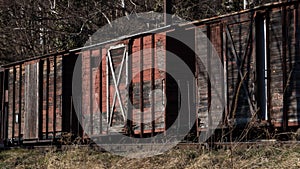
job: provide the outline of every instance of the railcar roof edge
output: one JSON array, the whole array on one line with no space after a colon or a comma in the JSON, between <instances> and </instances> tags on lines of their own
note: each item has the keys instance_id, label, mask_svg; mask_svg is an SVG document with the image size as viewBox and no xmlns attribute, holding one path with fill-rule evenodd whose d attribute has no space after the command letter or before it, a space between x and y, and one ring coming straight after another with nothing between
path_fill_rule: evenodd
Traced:
<instances>
[{"instance_id":1,"label":"railcar roof edge","mask_svg":"<svg viewBox=\"0 0 300 169\"><path fill-rule=\"evenodd\" d=\"M68 50L64 50L66 51L60 51L47 54L46 54L36 57L29 58L14 62L6 64L0 66L0 70L4 68L7 68L11 66L22 64L22 63L31 61L45 58L52 56L64 55L65 54L70 53L70 51Z\"/></svg>"},{"instance_id":2,"label":"railcar roof edge","mask_svg":"<svg viewBox=\"0 0 300 169\"><path fill-rule=\"evenodd\" d=\"M298 3L299 5L299 1L297 0L290 0L292 1L284 2L277 2L269 3L262 5L254 7L255 8L247 9L235 12L222 15L208 18L204 19L196 20L186 23L179 23L178 26L181 27L187 27L191 25L202 24L203 24L214 21L220 19L221 19L232 16L242 14L249 12L257 11L259 10L263 10L272 7L272 8L281 7L283 5L287 5L285 6L296 4Z\"/></svg>"},{"instance_id":3,"label":"railcar roof edge","mask_svg":"<svg viewBox=\"0 0 300 169\"><path fill-rule=\"evenodd\" d=\"M121 36L117 38L110 40L98 43L92 45L86 46L79 48L77 48L69 51L71 52L87 49L93 48L97 46L100 46L105 44L112 43L118 41L127 39L140 36L146 34L153 33L158 31L162 31L166 29L169 29L173 27L173 25L168 25L166 26L165 26L154 29L142 32L133 34L131 35L127 35ZM174 25L175 27L176 25L176 24Z\"/></svg>"}]
</instances>

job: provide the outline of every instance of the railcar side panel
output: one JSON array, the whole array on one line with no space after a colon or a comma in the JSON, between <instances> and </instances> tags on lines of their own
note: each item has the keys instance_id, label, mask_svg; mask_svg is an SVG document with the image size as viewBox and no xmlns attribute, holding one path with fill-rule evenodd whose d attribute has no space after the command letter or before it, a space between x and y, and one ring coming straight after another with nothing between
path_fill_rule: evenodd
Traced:
<instances>
[{"instance_id":1,"label":"railcar side panel","mask_svg":"<svg viewBox=\"0 0 300 169\"><path fill-rule=\"evenodd\" d=\"M34 62L25 65L25 99L25 110L24 131L24 139L37 139L38 137L38 105L39 107L38 98L38 86L38 62Z\"/></svg>"},{"instance_id":2,"label":"railcar side panel","mask_svg":"<svg viewBox=\"0 0 300 169\"><path fill-rule=\"evenodd\" d=\"M231 122L240 125L244 125L248 123L255 112L254 106L252 105L254 92L251 87L254 83L253 74L255 71L254 58L252 54L253 44L252 46L253 31L252 27L254 24L253 18L251 18L252 13L251 13L240 16L236 22L232 22L224 25L224 36L223 43L225 43L226 49L225 53L226 57L226 64L227 92L227 98L228 118L234 120ZM229 18L230 21L233 18Z\"/></svg>"},{"instance_id":3,"label":"railcar side panel","mask_svg":"<svg viewBox=\"0 0 300 169\"><path fill-rule=\"evenodd\" d=\"M196 57L197 61L196 64L197 94L196 110L197 116L197 125L199 130L203 129L208 127L209 123L208 119L209 105L209 84L208 86L209 78L207 68L207 59L208 47L209 43L207 35L207 27L205 26L199 26L196 30L195 44L196 46L195 50L196 52Z\"/></svg>"},{"instance_id":4,"label":"railcar side panel","mask_svg":"<svg viewBox=\"0 0 300 169\"><path fill-rule=\"evenodd\" d=\"M83 124L86 132L95 136L100 135L104 135L115 132L137 134L160 132L165 130L165 93L164 89L165 77L165 34L155 34L142 37L135 38L130 41L121 41L116 44L109 44L96 50L89 50L81 52L82 58L82 77L83 79L82 90L84 94L82 101L82 107L84 119ZM94 65L90 64L98 59L100 64ZM86 91L88 91L95 91L92 93Z\"/></svg>"},{"instance_id":5,"label":"railcar side panel","mask_svg":"<svg viewBox=\"0 0 300 169\"><path fill-rule=\"evenodd\" d=\"M270 18L269 29L270 39L270 75L271 91L270 93L272 101L271 102L271 110L270 114L272 122L275 126L280 127L286 128L289 126L295 126L299 125L299 82L299 57L298 59L299 53L299 7L295 6L289 6L280 8L276 9L273 9L269 16Z\"/></svg>"}]
</instances>

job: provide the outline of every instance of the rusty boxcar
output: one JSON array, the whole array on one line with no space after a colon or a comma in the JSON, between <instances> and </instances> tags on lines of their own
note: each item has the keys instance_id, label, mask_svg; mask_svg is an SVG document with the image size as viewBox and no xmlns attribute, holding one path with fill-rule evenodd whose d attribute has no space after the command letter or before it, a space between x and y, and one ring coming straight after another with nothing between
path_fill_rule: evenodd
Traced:
<instances>
[{"instance_id":1,"label":"rusty boxcar","mask_svg":"<svg viewBox=\"0 0 300 169\"><path fill-rule=\"evenodd\" d=\"M2 80L1 87L1 132L0 136L2 141L4 140L10 144L19 144L22 142L50 142L56 138L60 137L62 132L75 132L79 131L79 124L75 114L70 113L72 109L71 92L72 66L72 62L76 62L76 56L66 52L49 55L30 59L2 66L2 70L0 75Z\"/></svg>"},{"instance_id":2,"label":"rusty boxcar","mask_svg":"<svg viewBox=\"0 0 300 169\"><path fill-rule=\"evenodd\" d=\"M33 141L37 142L52 141L59 137L64 132L70 132L82 137L86 131L90 137L104 136L115 132L142 137L147 137L163 132L173 124L177 117L179 109L183 109L186 116L195 117L195 124L188 126L196 135L209 129L211 121L211 99L213 94L208 72L203 66L209 64L209 58L206 63L197 60L197 56L209 52L209 48L204 45L198 46L204 43L203 39L197 35L195 27L204 32L213 45L223 66L224 77L217 82L223 86L222 91L219 95L224 101L225 108L220 112L223 116L222 120L218 125L219 130L232 126L243 128L250 123L285 130L294 130L299 128L299 47L299 13L300 7L297 1L282 3L274 3L239 12L184 24L176 24L152 31L92 46L26 60L2 66L0 77L1 110L0 119L0 140L5 141L12 140L15 144L24 141ZM175 79L168 75L167 70L174 69L169 52L175 54L184 61L194 75L194 80L186 80L184 76ZM83 80L75 86L77 90L83 93L79 96L72 96L72 78L77 59L81 60L80 69L75 75ZM177 41L172 38L183 34L186 37ZM180 107L182 100L187 102L189 106ZM183 99L180 92L189 93ZM180 69L173 71L181 74ZM183 87L182 91L178 91L178 87Z\"/></svg>"}]
</instances>

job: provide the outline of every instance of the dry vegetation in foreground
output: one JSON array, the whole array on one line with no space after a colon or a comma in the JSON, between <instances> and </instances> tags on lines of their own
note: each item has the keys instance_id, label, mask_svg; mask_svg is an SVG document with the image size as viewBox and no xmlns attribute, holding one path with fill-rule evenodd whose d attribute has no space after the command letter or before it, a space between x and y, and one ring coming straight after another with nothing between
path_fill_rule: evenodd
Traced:
<instances>
[{"instance_id":1,"label":"dry vegetation in foreground","mask_svg":"<svg viewBox=\"0 0 300 169\"><path fill-rule=\"evenodd\" d=\"M187 150L177 149L173 149L165 153L165 154L143 159L130 159L110 154L111 153L101 153L89 149L75 148L61 152L48 151L50 152L43 152L36 150L29 150L19 149L4 151L0 152L0 168L71 168L90 168L122 168L127 169L138 168L186 168L190 169L199 168L270 168L300 168L300 145L295 145L285 148L272 145L259 148L254 148L242 149L236 148L232 151L228 150L208 151L191 149Z\"/></svg>"}]
</instances>

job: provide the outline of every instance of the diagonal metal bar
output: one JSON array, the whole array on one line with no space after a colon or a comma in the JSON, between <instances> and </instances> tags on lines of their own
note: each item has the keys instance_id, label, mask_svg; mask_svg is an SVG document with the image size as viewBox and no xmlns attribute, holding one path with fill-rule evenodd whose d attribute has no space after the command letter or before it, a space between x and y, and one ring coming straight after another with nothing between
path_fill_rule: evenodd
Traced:
<instances>
[{"instance_id":1,"label":"diagonal metal bar","mask_svg":"<svg viewBox=\"0 0 300 169\"><path fill-rule=\"evenodd\" d=\"M109 68L108 53L106 56L106 110L107 108L106 112L107 111L106 115L107 119L107 123L109 123L109 115L110 109L109 111L110 107L110 103L109 105L110 98L109 100L110 95L109 80ZM108 129L109 124L107 127L107 131Z\"/></svg>"},{"instance_id":2,"label":"diagonal metal bar","mask_svg":"<svg viewBox=\"0 0 300 169\"><path fill-rule=\"evenodd\" d=\"M121 75L123 69L124 61L127 59L124 57L128 57L126 55L126 50L125 48L123 55L123 57L121 63L121 67L119 71L117 82L117 88L119 86ZM112 116L113 114L113 109L115 105L116 100L116 96L117 96L115 91L113 98L113 102L111 110L111 114ZM110 121L112 118L112 117L111 115Z\"/></svg>"},{"instance_id":3,"label":"diagonal metal bar","mask_svg":"<svg viewBox=\"0 0 300 169\"><path fill-rule=\"evenodd\" d=\"M237 54L234 44L234 42L231 35L229 31L228 25L226 25L226 32L227 36L231 42L231 47L233 50L233 54L236 60L236 62L238 69L238 75L239 75L241 79L243 79L243 75L244 76L241 70L241 61ZM244 90L246 94L247 99L250 109L250 110L252 114L255 113L253 106L251 102L249 93L246 86L244 82L242 84ZM248 45L247 46L248 48Z\"/></svg>"},{"instance_id":4,"label":"diagonal metal bar","mask_svg":"<svg viewBox=\"0 0 300 169\"><path fill-rule=\"evenodd\" d=\"M115 75L115 70L114 72L111 56L109 51L108 54L108 58L110 66L110 67L112 74L113 79L116 90L116 93L120 104L121 110L123 117L124 121L126 120L124 111L120 95L119 90L117 85L117 81Z\"/></svg>"},{"instance_id":5,"label":"diagonal metal bar","mask_svg":"<svg viewBox=\"0 0 300 169\"><path fill-rule=\"evenodd\" d=\"M250 42L252 42L251 36L252 38L253 33L252 28L253 30L252 26L253 28L254 17L253 19L254 15L252 13L251 18L251 23L249 24L249 28L247 38L246 40L247 44L245 48L245 52L243 56L242 57L242 65L244 60L247 56L248 54L248 48L250 44Z\"/></svg>"},{"instance_id":6,"label":"diagonal metal bar","mask_svg":"<svg viewBox=\"0 0 300 169\"><path fill-rule=\"evenodd\" d=\"M109 104L110 100L109 97L110 97L109 80L109 58L107 53L106 57L106 89L107 93L106 102L107 111L106 115L107 119L107 123L109 124L110 114L110 102ZM107 50L109 51L107 52L108 54L110 50L115 49L123 47L125 47L125 45L123 44L119 45L110 47L111 48ZM107 125L107 130L108 132L109 125Z\"/></svg>"},{"instance_id":7,"label":"diagonal metal bar","mask_svg":"<svg viewBox=\"0 0 300 169\"><path fill-rule=\"evenodd\" d=\"M251 17L251 21L250 19L251 23L249 24L249 28L246 43L247 41L247 44L245 48L245 52L243 56L242 55L241 63L242 61L241 65L243 65L246 58L248 54L248 48L250 44L253 41L251 40L252 34L252 28L254 20L254 16L252 13ZM234 96L236 96L237 90L238 89L235 89L233 95ZM233 106L234 102L233 101L231 107L231 109L234 105ZM234 49L235 51L235 47L233 43ZM238 87L238 84L235 86Z\"/></svg>"},{"instance_id":8,"label":"diagonal metal bar","mask_svg":"<svg viewBox=\"0 0 300 169\"><path fill-rule=\"evenodd\" d=\"M123 56L121 64L121 68L120 68L117 81L116 88L118 88L120 82L122 70L123 70L124 62L126 58L126 47L123 54ZM110 117L109 124L110 126L112 122L113 110L115 105L117 93L115 92L113 97L113 101L110 113ZM122 114L124 119L126 119L125 114ZM122 104L121 102L120 104Z\"/></svg>"}]
</instances>

